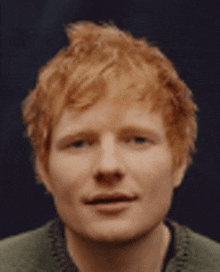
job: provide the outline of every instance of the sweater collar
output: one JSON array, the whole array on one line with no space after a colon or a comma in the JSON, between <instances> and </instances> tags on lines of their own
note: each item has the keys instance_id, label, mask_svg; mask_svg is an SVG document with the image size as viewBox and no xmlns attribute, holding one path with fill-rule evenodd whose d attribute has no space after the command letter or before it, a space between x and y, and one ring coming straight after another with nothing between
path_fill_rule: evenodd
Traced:
<instances>
[{"instance_id":1,"label":"sweater collar","mask_svg":"<svg viewBox=\"0 0 220 272\"><path fill-rule=\"evenodd\" d=\"M171 233L173 234L167 255L166 260L163 271L168 272L177 272L175 271L182 272L187 271L187 266L189 255L189 247L190 249L189 242L190 242L189 235L187 231L187 228L180 225L176 222L167 218L164 223L171 229ZM66 247L66 243L64 233L64 229L62 221L58 218L51 221L51 225L48 232L49 236L50 243L50 247L56 267L58 268L60 272L78 272L77 268L73 263L67 251Z\"/></svg>"}]
</instances>

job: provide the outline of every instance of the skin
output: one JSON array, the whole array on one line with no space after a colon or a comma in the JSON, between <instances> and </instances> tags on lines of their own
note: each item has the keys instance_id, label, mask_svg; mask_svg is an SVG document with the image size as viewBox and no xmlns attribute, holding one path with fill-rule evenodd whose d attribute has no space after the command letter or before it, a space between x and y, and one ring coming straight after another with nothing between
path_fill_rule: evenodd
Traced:
<instances>
[{"instance_id":1,"label":"skin","mask_svg":"<svg viewBox=\"0 0 220 272\"><path fill-rule=\"evenodd\" d=\"M164 225L164 220L170 208L174 189L181 184L185 171L185 163L173 172L172 161L172 154L166 137L165 130L160 112L150 113L149 108L137 102L133 102L122 109L113 98L107 97L81 113L75 110L65 109L58 123L52 132L51 143L48 165L49 172L44 171L42 162L37 158L37 168L43 182L48 190L53 196L56 208L65 226L65 232L67 243L67 249L71 258L82 271L90 272L97 271L160 271L169 244L170 236L169 229ZM124 209L118 211L102 212L96 206L85 203L98 194L119 192L134 197L132 201L124 203ZM116 83L112 88L117 92L119 87Z\"/></svg>"}]
</instances>

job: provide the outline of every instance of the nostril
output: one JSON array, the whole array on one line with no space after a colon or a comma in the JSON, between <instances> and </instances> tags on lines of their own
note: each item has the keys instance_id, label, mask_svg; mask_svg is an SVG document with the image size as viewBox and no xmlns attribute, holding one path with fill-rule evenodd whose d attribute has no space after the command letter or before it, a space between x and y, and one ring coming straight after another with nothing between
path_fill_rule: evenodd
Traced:
<instances>
[{"instance_id":1,"label":"nostril","mask_svg":"<svg viewBox=\"0 0 220 272\"><path fill-rule=\"evenodd\" d=\"M95 179L100 182L108 182L119 181L121 180L123 176L120 172L110 173L101 173L99 172L96 176L95 174Z\"/></svg>"}]
</instances>

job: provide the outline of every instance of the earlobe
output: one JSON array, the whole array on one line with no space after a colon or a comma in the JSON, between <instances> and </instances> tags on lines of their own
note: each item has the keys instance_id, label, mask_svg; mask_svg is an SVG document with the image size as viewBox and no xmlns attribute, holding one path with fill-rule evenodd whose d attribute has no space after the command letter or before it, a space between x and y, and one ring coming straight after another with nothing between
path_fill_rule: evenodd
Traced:
<instances>
[{"instance_id":1,"label":"earlobe","mask_svg":"<svg viewBox=\"0 0 220 272\"><path fill-rule=\"evenodd\" d=\"M175 170L174 175L174 187L175 189L179 187L181 185L184 178L187 167L187 164L188 163L184 162Z\"/></svg>"},{"instance_id":2,"label":"earlobe","mask_svg":"<svg viewBox=\"0 0 220 272\"><path fill-rule=\"evenodd\" d=\"M49 174L45 168L45 166L42 161L39 157L36 158L36 162L35 166L37 175L40 180L40 182L42 182L46 188L49 193L52 193L53 192L49 176Z\"/></svg>"}]
</instances>

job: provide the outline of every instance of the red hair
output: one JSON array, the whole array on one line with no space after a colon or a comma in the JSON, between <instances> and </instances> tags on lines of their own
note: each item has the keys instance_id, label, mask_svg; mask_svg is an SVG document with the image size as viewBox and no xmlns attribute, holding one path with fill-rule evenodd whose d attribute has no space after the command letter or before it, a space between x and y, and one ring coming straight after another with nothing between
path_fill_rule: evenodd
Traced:
<instances>
[{"instance_id":1,"label":"red hair","mask_svg":"<svg viewBox=\"0 0 220 272\"><path fill-rule=\"evenodd\" d=\"M143 102L150 99L152 106L152 111L161 110L169 144L172 152L174 167L178 167L185 159L189 167L192 161L192 156L195 151L195 142L197 134L197 126L196 115L197 107L193 100L191 92L184 82L178 76L171 61L166 58L157 47L151 44L146 39L136 39L130 34L119 29L115 26L106 24L100 25L89 22L79 22L75 24L69 24L66 30L70 42L68 47L60 50L45 66L40 69L36 86L23 101L23 120L27 127L26 134L30 139L34 150L34 154L43 160L46 167L49 153L51 131L59 119L64 109L69 105L85 111L89 106L94 105L97 101L106 96L109 79L109 74L113 76L120 81L123 77L129 83L127 88L116 95L123 101L125 96L127 100ZM149 78L149 68L151 74Z\"/></svg>"}]
</instances>

